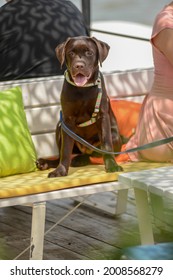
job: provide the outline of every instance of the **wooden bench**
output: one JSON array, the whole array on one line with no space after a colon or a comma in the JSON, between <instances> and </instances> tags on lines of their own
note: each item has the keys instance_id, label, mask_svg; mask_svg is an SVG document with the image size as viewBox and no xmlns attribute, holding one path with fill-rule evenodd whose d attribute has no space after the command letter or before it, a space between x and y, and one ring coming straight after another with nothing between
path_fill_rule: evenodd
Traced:
<instances>
[{"instance_id":1,"label":"wooden bench","mask_svg":"<svg viewBox=\"0 0 173 280\"><path fill-rule=\"evenodd\" d=\"M123 213L126 209L127 194L129 186L123 187L117 180L117 174L106 174L103 166L89 166L81 170L70 168L70 175L62 179L58 178L52 179L47 178L48 171L40 171L19 175L9 176L4 179L0 179L2 197L0 194L0 207L5 207L17 205L32 205L32 216L30 254L30 259L42 259L43 255L44 232L45 222L46 201L70 197L83 196L106 191L118 191L118 197L116 207L116 214ZM60 104L60 94L63 81L63 77L50 77L48 78L41 78L0 83L0 90L7 89L19 85L22 89L23 99L27 120L38 157L51 157L57 155L58 152L55 141L55 130L56 124L59 118ZM142 100L150 87L153 73L152 68L140 71L134 71L105 74L105 79L107 88L110 95L120 99L124 98L136 100ZM4 196L3 190L8 184L9 188L6 195ZM139 83L135 82L139 79Z\"/></svg>"}]
</instances>

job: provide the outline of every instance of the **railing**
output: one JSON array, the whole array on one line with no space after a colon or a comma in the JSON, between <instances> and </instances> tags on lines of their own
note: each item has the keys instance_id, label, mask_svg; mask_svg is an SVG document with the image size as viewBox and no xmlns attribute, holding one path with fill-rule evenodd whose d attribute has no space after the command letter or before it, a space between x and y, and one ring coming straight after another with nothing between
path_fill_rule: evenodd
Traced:
<instances>
[{"instance_id":1,"label":"railing","mask_svg":"<svg viewBox=\"0 0 173 280\"><path fill-rule=\"evenodd\" d=\"M91 1L89 0L81 0L82 12L84 17L84 21L88 30L89 36L91 32L92 31L109 35L118 36L126 38L135 39L144 41L148 41L149 43L149 39L148 38L144 38L136 36L129 35L125 34L121 34L113 32L106 31L102 30L94 29L91 28Z\"/></svg>"},{"instance_id":2,"label":"railing","mask_svg":"<svg viewBox=\"0 0 173 280\"><path fill-rule=\"evenodd\" d=\"M91 19L91 7L90 0L81 0L82 12L84 17L84 21L89 32L90 34Z\"/></svg>"}]
</instances>

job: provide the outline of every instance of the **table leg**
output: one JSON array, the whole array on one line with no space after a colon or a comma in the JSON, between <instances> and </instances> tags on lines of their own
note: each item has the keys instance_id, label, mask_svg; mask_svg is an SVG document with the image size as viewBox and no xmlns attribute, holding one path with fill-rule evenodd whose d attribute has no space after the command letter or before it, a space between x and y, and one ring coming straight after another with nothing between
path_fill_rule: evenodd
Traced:
<instances>
[{"instance_id":1,"label":"table leg","mask_svg":"<svg viewBox=\"0 0 173 280\"><path fill-rule=\"evenodd\" d=\"M155 224L159 229L163 230L165 227L165 222L164 224L165 219L164 215L164 211L163 198L160 196L156 195L152 193L150 193L150 197L152 209L154 218Z\"/></svg>"},{"instance_id":2,"label":"table leg","mask_svg":"<svg viewBox=\"0 0 173 280\"><path fill-rule=\"evenodd\" d=\"M135 188L134 190L135 194L136 203L137 215L138 218L139 228L141 239L141 244L154 244L154 240L152 228L151 218L149 206L148 197L147 192L143 190Z\"/></svg>"}]
</instances>

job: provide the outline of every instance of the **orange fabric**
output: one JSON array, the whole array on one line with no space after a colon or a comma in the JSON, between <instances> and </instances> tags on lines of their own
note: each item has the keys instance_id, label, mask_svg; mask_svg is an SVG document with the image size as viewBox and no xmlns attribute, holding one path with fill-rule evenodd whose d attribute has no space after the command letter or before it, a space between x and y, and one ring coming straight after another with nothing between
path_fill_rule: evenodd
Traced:
<instances>
[{"instance_id":1,"label":"orange fabric","mask_svg":"<svg viewBox=\"0 0 173 280\"><path fill-rule=\"evenodd\" d=\"M141 108L141 104L135 102L123 100L111 100L111 106L115 116L116 116L117 121L120 133L120 135L121 135L128 138L131 137L135 130L137 125L140 108Z\"/></svg>"},{"instance_id":2,"label":"orange fabric","mask_svg":"<svg viewBox=\"0 0 173 280\"><path fill-rule=\"evenodd\" d=\"M120 133L123 136L129 138L135 131L138 120L139 113L141 106L141 104L135 102L123 100L112 100L114 99L110 100L111 104L111 107L116 117ZM125 162L130 161L128 154L117 155L116 160L118 162ZM91 163L96 164L103 164L103 160L101 156L101 158L96 158L90 157L90 159ZM121 151L123 151L127 148L125 143L122 147Z\"/></svg>"}]
</instances>

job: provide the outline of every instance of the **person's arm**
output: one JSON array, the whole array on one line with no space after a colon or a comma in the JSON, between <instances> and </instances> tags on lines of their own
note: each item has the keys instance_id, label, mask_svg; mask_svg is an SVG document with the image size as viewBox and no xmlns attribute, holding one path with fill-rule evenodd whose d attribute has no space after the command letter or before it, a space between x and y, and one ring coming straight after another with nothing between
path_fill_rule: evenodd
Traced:
<instances>
[{"instance_id":1,"label":"person's arm","mask_svg":"<svg viewBox=\"0 0 173 280\"><path fill-rule=\"evenodd\" d=\"M173 29L167 28L163 30L156 36L152 40L154 44L168 59L173 66Z\"/></svg>"}]
</instances>

